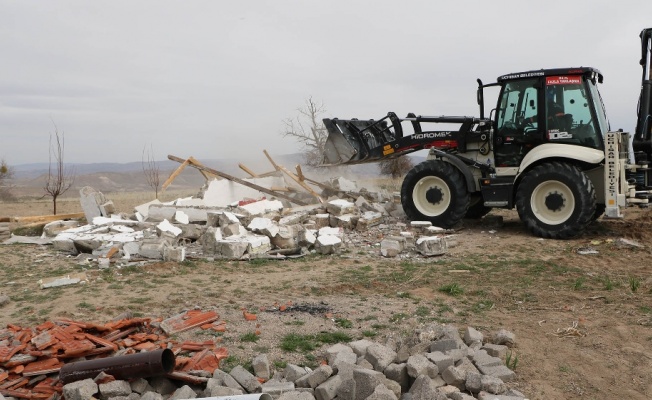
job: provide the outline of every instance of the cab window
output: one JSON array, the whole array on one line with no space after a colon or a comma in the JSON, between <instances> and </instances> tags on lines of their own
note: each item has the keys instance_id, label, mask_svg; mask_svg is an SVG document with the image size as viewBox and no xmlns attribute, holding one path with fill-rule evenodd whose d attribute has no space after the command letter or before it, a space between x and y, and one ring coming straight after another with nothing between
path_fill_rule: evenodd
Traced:
<instances>
[{"instance_id":1,"label":"cab window","mask_svg":"<svg viewBox=\"0 0 652 400\"><path fill-rule=\"evenodd\" d=\"M592 97L587 93L583 76L548 76L546 80L545 94L546 98L546 132L548 141L554 143L575 144L595 148L601 148L602 141L598 137L600 130L596 128L596 122L592 115Z\"/></svg>"}]
</instances>

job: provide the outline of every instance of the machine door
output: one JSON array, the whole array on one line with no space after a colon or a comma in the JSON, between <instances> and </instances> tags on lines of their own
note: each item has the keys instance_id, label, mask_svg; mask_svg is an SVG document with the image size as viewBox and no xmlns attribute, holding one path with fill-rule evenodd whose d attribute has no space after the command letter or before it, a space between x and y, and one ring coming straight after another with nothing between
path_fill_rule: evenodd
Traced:
<instances>
[{"instance_id":1,"label":"machine door","mask_svg":"<svg viewBox=\"0 0 652 400\"><path fill-rule=\"evenodd\" d=\"M535 146L544 142L544 130L541 126L539 114L539 79L526 79L515 81L509 81L505 83L501 91L498 104L496 118L495 150L495 166L500 167L518 167L526 153Z\"/></svg>"},{"instance_id":2,"label":"machine door","mask_svg":"<svg viewBox=\"0 0 652 400\"><path fill-rule=\"evenodd\" d=\"M603 146L601 123L602 119L596 112L595 103L600 105L600 99L593 97L598 93L587 89L587 85L594 86L592 82L580 75L566 75L562 76L547 76L545 80L546 116L545 125L547 141L553 143L573 144L602 150Z\"/></svg>"}]
</instances>

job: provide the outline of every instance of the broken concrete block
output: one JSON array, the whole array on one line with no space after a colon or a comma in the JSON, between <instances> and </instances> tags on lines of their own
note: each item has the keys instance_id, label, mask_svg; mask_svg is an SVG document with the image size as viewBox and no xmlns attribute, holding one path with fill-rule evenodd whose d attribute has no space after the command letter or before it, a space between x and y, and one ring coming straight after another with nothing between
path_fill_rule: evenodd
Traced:
<instances>
[{"instance_id":1,"label":"broken concrete block","mask_svg":"<svg viewBox=\"0 0 652 400\"><path fill-rule=\"evenodd\" d=\"M464 342L468 345L470 346L475 343L482 343L484 339L484 335L473 327L467 327L464 334Z\"/></svg>"},{"instance_id":2,"label":"broken concrete block","mask_svg":"<svg viewBox=\"0 0 652 400\"><path fill-rule=\"evenodd\" d=\"M278 226L278 232L275 236L271 238L271 243L276 247L280 249L290 249L294 248L299 247L299 235L302 230L304 230L301 225L293 225L289 226Z\"/></svg>"},{"instance_id":3,"label":"broken concrete block","mask_svg":"<svg viewBox=\"0 0 652 400\"><path fill-rule=\"evenodd\" d=\"M279 233L279 227L277 223L272 220L268 218L260 217L254 217L246 228L253 232L268 236L268 237L272 238Z\"/></svg>"},{"instance_id":4,"label":"broken concrete block","mask_svg":"<svg viewBox=\"0 0 652 400\"><path fill-rule=\"evenodd\" d=\"M368 347L365 355L365 359L371 363L374 369L374 370L382 372L384 371L386 367L394 361L396 357L396 352L388 347L375 343Z\"/></svg>"},{"instance_id":5,"label":"broken concrete block","mask_svg":"<svg viewBox=\"0 0 652 400\"><path fill-rule=\"evenodd\" d=\"M240 220L235 214L227 211L223 211L225 212L218 213L218 223L220 227L224 227L233 224L241 225Z\"/></svg>"},{"instance_id":6,"label":"broken concrete block","mask_svg":"<svg viewBox=\"0 0 652 400\"><path fill-rule=\"evenodd\" d=\"M150 205L157 204L163 204L157 199L156 199L146 203L145 203L135 207L135 211L139 213L145 220L148 218Z\"/></svg>"},{"instance_id":7,"label":"broken concrete block","mask_svg":"<svg viewBox=\"0 0 652 400\"><path fill-rule=\"evenodd\" d=\"M62 237L61 238L57 237L52 240L52 244L54 249L60 251L76 254L77 250L73 240L68 238Z\"/></svg>"},{"instance_id":8,"label":"broken concrete block","mask_svg":"<svg viewBox=\"0 0 652 400\"><path fill-rule=\"evenodd\" d=\"M174 220L178 223L183 224L187 224L189 223L189 219L188 215L184 212L179 210L175 212Z\"/></svg>"},{"instance_id":9,"label":"broken concrete block","mask_svg":"<svg viewBox=\"0 0 652 400\"><path fill-rule=\"evenodd\" d=\"M255 375L260 378L267 380L271 378L271 366L268 358L266 354L258 354L252 361L252 365Z\"/></svg>"},{"instance_id":10,"label":"broken concrete block","mask_svg":"<svg viewBox=\"0 0 652 400\"><path fill-rule=\"evenodd\" d=\"M506 356L508 348L506 345L500 345L489 343L487 343L482 346L482 349L486 351L488 355L494 357L503 358Z\"/></svg>"},{"instance_id":11,"label":"broken concrete block","mask_svg":"<svg viewBox=\"0 0 652 400\"><path fill-rule=\"evenodd\" d=\"M301 377L307 374L307 372L305 368L292 364L287 364L285 369L283 370L285 379L291 382L294 382Z\"/></svg>"},{"instance_id":12,"label":"broken concrete block","mask_svg":"<svg viewBox=\"0 0 652 400\"><path fill-rule=\"evenodd\" d=\"M139 254L140 246L140 242L128 242L123 244L122 248L123 256L125 259L129 259L134 256Z\"/></svg>"},{"instance_id":13,"label":"broken concrete block","mask_svg":"<svg viewBox=\"0 0 652 400\"><path fill-rule=\"evenodd\" d=\"M267 252L271 249L271 242L269 237L260 235L248 234L244 236L244 240L248 243L247 249L247 253L251 255L263 254Z\"/></svg>"},{"instance_id":14,"label":"broken concrete block","mask_svg":"<svg viewBox=\"0 0 652 400\"><path fill-rule=\"evenodd\" d=\"M131 386L128 381L122 380L117 380L109 382L98 384L101 398L112 398L118 396L129 396L132 392Z\"/></svg>"},{"instance_id":15,"label":"broken concrete block","mask_svg":"<svg viewBox=\"0 0 652 400\"><path fill-rule=\"evenodd\" d=\"M167 399L170 400L181 400L192 399L197 398L197 393L191 388L187 385L185 385L175 390L175 392Z\"/></svg>"},{"instance_id":16,"label":"broken concrete block","mask_svg":"<svg viewBox=\"0 0 652 400\"><path fill-rule=\"evenodd\" d=\"M357 369L353 371L353 378L355 382L355 399L365 399L373 393L376 387L383 383L386 378L381 372L367 369Z\"/></svg>"},{"instance_id":17,"label":"broken concrete block","mask_svg":"<svg viewBox=\"0 0 652 400\"><path fill-rule=\"evenodd\" d=\"M336 398L338 389L342 383L342 377L338 375L334 375L322 383L318 385L315 389L315 398L322 400L331 400Z\"/></svg>"},{"instance_id":18,"label":"broken concrete block","mask_svg":"<svg viewBox=\"0 0 652 400\"><path fill-rule=\"evenodd\" d=\"M354 203L347 200L340 199L330 201L326 204L326 208L329 214L336 216L339 216L349 214L357 214L358 210Z\"/></svg>"},{"instance_id":19,"label":"broken concrete block","mask_svg":"<svg viewBox=\"0 0 652 400\"><path fill-rule=\"evenodd\" d=\"M238 207L238 210L242 210L248 215L252 217L258 216L262 216L265 214L273 212L281 212L283 208L282 202L277 200L267 200L265 199L241 206Z\"/></svg>"},{"instance_id":20,"label":"broken concrete block","mask_svg":"<svg viewBox=\"0 0 652 400\"><path fill-rule=\"evenodd\" d=\"M499 345L505 345L509 347L511 347L515 342L515 334L511 332L504 329L500 329L494 336L493 343Z\"/></svg>"},{"instance_id":21,"label":"broken concrete block","mask_svg":"<svg viewBox=\"0 0 652 400\"><path fill-rule=\"evenodd\" d=\"M162 259L163 257L164 247L169 246L169 242L165 239L161 238L149 238L142 241L138 253L143 257L151 259Z\"/></svg>"},{"instance_id":22,"label":"broken concrete block","mask_svg":"<svg viewBox=\"0 0 652 400\"><path fill-rule=\"evenodd\" d=\"M226 225L221 225L221 228L223 236L226 237L241 235L243 233L241 229L242 225L238 222L239 223L233 223Z\"/></svg>"},{"instance_id":23,"label":"broken concrete block","mask_svg":"<svg viewBox=\"0 0 652 400\"><path fill-rule=\"evenodd\" d=\"M41 289L70 285L88 282L88 278L84 272L80 272L82 273L77 273L65 275L65 276L49 278L44 278L39 280L38 283Z\"/></svg>"},{"instance_id":24,"label":"broken concrete block","mask_svg":"<svg viewBox=\"0 0 652 400\"><path fill-rule=\"evenodd\" d=\"M204 254L214 254L218 253L218 243L223 239L220 227L211 226L206 229L204 234L200 238L200 240Z\"/></svg>"},{"instance_id":25,"label":"broken concrete block","mask_svg":"<svg viewBox=\"0 0 652 400\"><path fill-rule=\"evenodd\" d=\"M406 240L404 237L399 237L391 236L385 238L381 241L380 246L381 255L385 257L395 257L405 250Z\"/></svg>"},{"instance_id":26,"label":"broken concrete block","mask_svg":"<svg viewBox=\"0 0 652 400\"><path fill-rule=\"evenodd\" d=\"M174 238L178 236L182 233L181 229L172 225L168 220L164 220L156 226L156 229L159 236L170 236Z\"/></svg>"},{"instance_id":27,"label":"broken concrete block","mask_svg":"<svg viewBox=\"0 0 652 400\"><path fill-rule=\"evenodd\" d=\"M316 239L315 233L313 230L305 228L306 229L301 229L299 232L298 238L298 242L299 246L309 248L313 246L316 242L317 237Z\"/></svg>"},{"instance_id":28,"label":"broken concrete block","mask_svg":"<svg viewBox=\"0 0 652 400\"><path fill-rule=\"evenodd\" d=\"M163 261L183 262L185 260L186 252L186 248L182 246L166 246L163 250Z\"/></svg>"},{"instance_id":29,"label":"broken concrete block","mask_svg":"<svg viewBox=\"0 0 652 400\"><path fill-rule=\"evenodd\" d=\"M308 387L315 389L320 385L325 382L330 378L333 373L333 371L331 367L327 365L322 365L312 371L308 373L305 377L307 379Z\"/></svg>"},{"instance_id":30,"label":"broken concrete block","mask_svg":"<svg viewBox=\"0 0 652 400\"><path fill-rule=\"evenodd\" d=\"M100 211L102 216L109 216L115 213L115 207L113 202L109 200L100 205L99 206Z\"/></svg>"},{"instance_id":31,"label":"broken concrete block","mask_svg":"<svg viewBox=\"0 0 652 400\"><path fill-rule=\"evenodd\" d=\"M301 224L306 221L309 217L309 214L306 212L298 212L292 214L286 215L279 219L278 224L281 225L290 225Z\"/></svg>"},{"instance_id":32,"label":"broken concrete block","mask_svg":"<svg viewBox=\"0 0 652 400\"><path fill-rule=\"evenodd\" d=\"M356 226L359 219L359 216L351 214L346 214L342 215L330 215L329 224L332 227L337 227L341 228L345 230L353 230Z\"/></svg>"},{"instance_id":33,"label":"broken concrete block","mask_svg":"<svg viewBox=\"0 0 652 400\"><path fill-rule=\"evenodd\" d=\"M87 400L92 398L98 391L98 385L90 378L86 379L69 383L63 386L63 395L65 399L74 400Z\"/></svg>"},{"instance_id":34,"label":"broken concrete block","mask_svg":"<svg viewBox=\"0 0 652 400\"><path fill-rule=\"evenodd\" d=\"M225 207L246 198L258 199L268 195L259 191L229 180L223 179L214 179L207 182L205 186L202 188L199 196L203 201L205 205L215 207ZM266 177L246 178L242 180L267 188L274 187L281 187L285 186L285 179L281 176L268 176Z\"/></svg>"},{"instance_id":35,"label":"broken concrete block","mask_svg":"<svg viewBox=\"0 0 652 400\"><path fill-rule=\"evenodd\" d=\"M356 230L361 231L366 231L370 227L378 225L383 221L383 216L380 212L374 211L365 211L360 217L356 225Z\"/></svg>"},{"instance_id":36,"label":"broken concrete block","mask_svg":"<svg viewBox=\"0 0 652 400\"><path fill-rule=\"evenodd\" d=\"M407 372L410 377L416 378L420 375L426 375L432 378L436 377L439 373L439 370L436 364L427 359L424 355L420 354L416 354L409 357L407 361Z\"/></svg>"},{"instance_id":37,"label":"broken concrete block","mask_svg":"<svg viewBox=\"0 0 652 400\"><path fill-rule=\"evenodd\" d=\"M216 253L230 259L241 259L249 247L249 243L246 241L230 241L226 239L217 242L217 249Z\"/></svg>"},{"instance_id":38,"label":"broken concrete block","mask_svg":"<svg viewBox=\"0 0 652 400\"><path fill-rule=\"evenodd\" d=\"M422 376L417 377L410 389L408 393L412 395L411 399L415 400L447 400L447 397L437 389L439 387L438 383L434 380L425 375L420 375Z\"/></svg>"},{"instance_id":39,"label":"broken concrete block","mask_svg":"<svg viewBox=\"0 0 652 400\"><path fill-rule=\"evenodd\" d=\"M319 235L315 243L315 248L319 254L333 254L338 253L341 247L342 241L338 236L330 235Z\"/></svg>"},{"instance_id":40,"label":"broken concrete block","mask_svg":"<svg viewBox=\"0 0 652 400\"><path fill-rule=\"evenodd\" d=\"M43 237L56 237L60 233L69 229L79 227L80 225L79 221L74 220L70 220L66 221L61 220L59 221L54 221L47 224L43 227Z\"/></svg>"},{"instance_id":41,"label":"broken concrete block","mask_svg":"<svg viewBox=\"0 0 652 400\"><path fill-rule=\"evenodd\" d=\"M249 393L254 393L259 392L261 388L261 384L256 378L256 377L244 368L242 366L238 365L231 370L229 374Z\"/></svg>"},{"instance_id":42,"label":"broken concrete block","mask_svg":"<svg viewBox=\"0 0 652 400\"><path fill-rule=\"evenodd\" d=\"M416 247L417 251L421 254L425 256L436 256L445 254L447 250L446 241L442 240L442 238L437 236L428 236L424 237L417 238Z\"/></svg>"},{"instance_id":43,"label":"broken concrete block","mask_svg":"<svg viewBox=\"0 0 652 400\"><path fill-rule=\"evenodd\" d=\"M262 392L270 395L274 398L278 398L282 393L290 392L295 390L295 386L293 382L285 382L279 381L275 379L272 379L267 381L262 384Z\"/></svg>"},{"instance_id":44,"label":"broken concrete block","mask_svg":"<svg viewBox=\"0 0 652 400\"><path fill-rule=\"evenodd\" d=\"M102 216L106 216L106 214L103 214L99 206L107 202L102 193L89 186L85 186L80 191L80 201L82 209L85 215L87 221L92 221L94 217Z\"/></svg>"},{"instance_id":45,"label":"broken concrete block","mask_svg":"<svg viewBox=\"0 0 652 400\"><path fill-rule=\"evenodd\" d=\"M314 217L315 221L316 229L319 229L330 226L330 215L328 214L316 214Z\"/></svg>"}]
</instances>

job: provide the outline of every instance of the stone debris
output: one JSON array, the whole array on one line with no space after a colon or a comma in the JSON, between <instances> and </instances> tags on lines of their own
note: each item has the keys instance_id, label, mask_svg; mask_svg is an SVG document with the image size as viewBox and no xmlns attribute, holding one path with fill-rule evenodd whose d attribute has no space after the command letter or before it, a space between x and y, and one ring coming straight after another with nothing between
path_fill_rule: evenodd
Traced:
<instances>
[{"instance_id":1,"label":"stone debris","mask_svg":"<svg viewBox=\"0 0 652 400\"><path fill-rule=\"evenodd\" d=\"M275 399L349 400L448 399L498 399L525 400L525 396L514 388L515 373L507 367L504 359L490 355L495 344L482 341L486 336L469 326L462 336L456 326L433 323L404 336L391 333L378 343L366 339L331 345L316 353L321 365L314 369L288 363L281 370L265 352L254 356L248 367L237 365L228 372L220 369L220 360L227 358L228 350L212 340L198 342L174 340L172 335L186 330L199 328L206 329L223 324L216 311L192 309L159 322L146 318L116 319L106 324L67 320L48 321L34 328L12 325L0 331L4 339L0 345L0 365L8 371L0 377L0 397L42 399L60 398L61 393L67 399L172 399L211 398L265 393ZM65 384L56 378L59 370L66 362L116 355L167 348L176 354L172 373L124 381L101 371L94 377ZM55 351L63 352L64 358L53 357ZM403 349L411 349L412 354L408 356Z\"/></svg>"},{"instance_id":2,"label":"stone debris","mask_svg":"<svg viewBox=\"0 0 652 400\"><path fill-rule=\"evenodd\" d=\"M331 195L323 203L291 207L289 202L262 197L255 199L245 197L246 193L232 188L223 192L225 183L217 180L209 181L196 198L184 198L169 202L152 201L135 207L133 214L116 214L103 194L90 187L83 188L80 194L88 224L80 226L74 221L56 221L49 224L44 234L57 250L75 255L90 254L100 268L148 260L183 261L187 259L225 259L242 260L261 257L280 257L310 254L337 254L349 251L363 251L384 257L400 258L441 256L457 242L449 231L434 226L428 221L413 221L408 224L400 217L392 216L396 208L395 195L358 189L354 182L339 178L330 182L330 189L324 189L321 196ZM267 179L261 178L263 182L271 183L280 178ZM233 194L245 196L235 201Z\"/></svg>"}]
</instances>

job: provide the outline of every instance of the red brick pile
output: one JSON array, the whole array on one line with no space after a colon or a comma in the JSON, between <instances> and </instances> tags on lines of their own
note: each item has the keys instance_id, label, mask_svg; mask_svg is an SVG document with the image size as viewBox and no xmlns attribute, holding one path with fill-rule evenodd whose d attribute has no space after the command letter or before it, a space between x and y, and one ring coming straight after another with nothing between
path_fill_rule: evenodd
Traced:
<instances>
[{"instance_id":1,"label":"red brick pile","mask_svg":"<svg viewBox=\"0 0 652 400\"><path fill-rule=\"evenodd\" d=\"M65 363L75 361L81 358L87 359L132 354L137 352L168 348L172 350L176 356L175 369L168 377L194 383L203 380L188 372L202 370L212 373L219 367L220 360L228 356L226 348L218 346L216 341L192 342L178 342L170 339L169 335L197 327L224 332L225 324L216 321L220 318L215 311L191 310L162 321L148 318L125 318L102 324L82 322L65 319L45 322L33 328L10 325L0 331L0 393L5 396L26 399L45 399L56 398L62 391L63 385L56 374Z\"/></svg>"}]
</instances>

